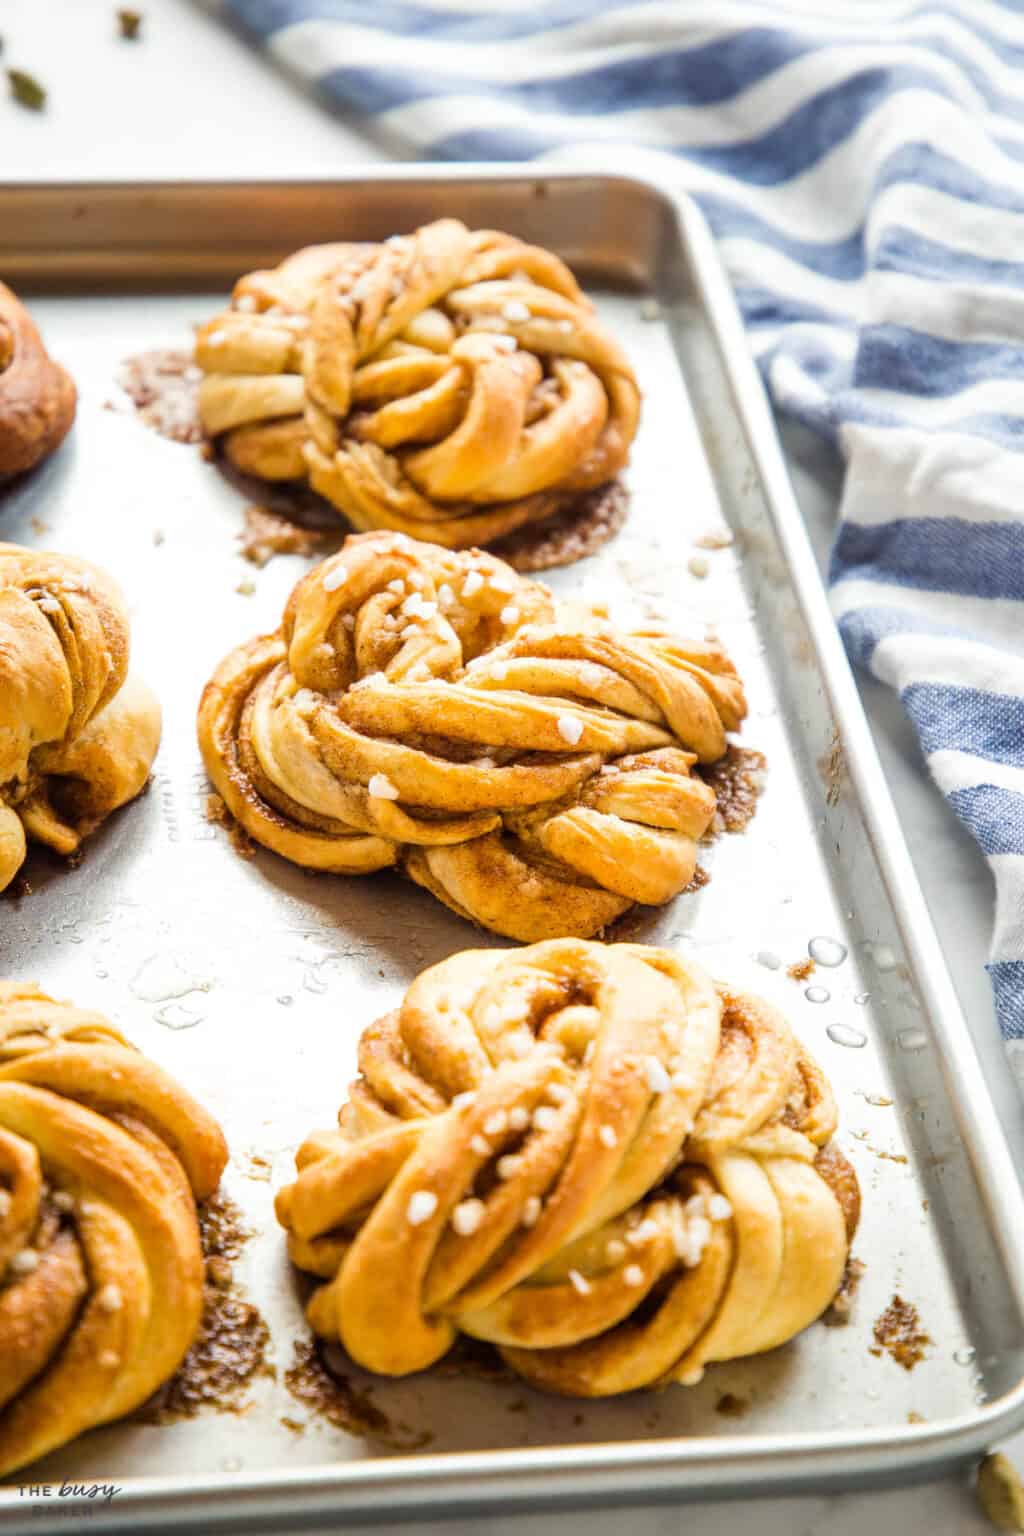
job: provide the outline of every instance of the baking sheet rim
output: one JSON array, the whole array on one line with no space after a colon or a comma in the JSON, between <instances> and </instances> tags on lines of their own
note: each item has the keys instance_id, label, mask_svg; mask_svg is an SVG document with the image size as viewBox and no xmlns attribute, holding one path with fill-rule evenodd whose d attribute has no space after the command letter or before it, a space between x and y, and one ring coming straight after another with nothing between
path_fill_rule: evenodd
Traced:
<instances>
[{"instance_id":1,"label":"baking sheet rim","mask_svg":"<svg viewBox=\"0 0 1024 1536\"><path fill-rule=\"evenodd\" d=\"M770 410L747 345L738 310L702 212L688 196L617 153L611 168L578 155L568 169L561 165L372 166L346 175L303 178L298 186L356 186L378 181L445 184L454 181L559 182L586 179L628 183L662 204L689 250L705 316L719 353L827 689L861 811L946 1073L946 1086L1020 1315L1024 1310L1024 1257L1013 1243L1014 1231L1024 1231L1024 1204L1020 1184L926 906L788 477ZM339 1498L326 1512L342 1513L344 1495L361 1490L360 1513L382 1508L384 1495L443 1485L447 1503L515 1502L639 1494L633 1479L646 1474L659 1479L646 1492L723 1490L727 1474L742 1476L744 1486L814 1486L922 1474L934 1466L956 1463L1024 1424L1024 1378L1012 1390L974 1412L940 1422L856 1430L656 1441L398 1456L258 1474L209 1476L184 1488L179 1477L124 1479L122 1501L90 1524L93 1529L115 1529L141 1514L162 1523L182 1504L195 1519L197 1501L209 1501L208 1515L222 1521L271 1515L265 1503L258 1512L244 1508L248 1496L288 1498L301 1489ZM108 181L68 187L55 183L9 183L0 187L0 206L8 193L74 194L77 198L143 192L159 195L162 183ZM33 1530L47 1529L40 1506L25 1507L16 1490L0 1489L0 1513L7 1521L20 1507ZM582 1475L597 1484L608 1478L627 1479L597 1490L574 1486ZM280 187L284 182L252 180L231 186ZM198 190L223 183L191 181ZM21 246L19 260L32 254Z\"/></svg>"}]
</instances>

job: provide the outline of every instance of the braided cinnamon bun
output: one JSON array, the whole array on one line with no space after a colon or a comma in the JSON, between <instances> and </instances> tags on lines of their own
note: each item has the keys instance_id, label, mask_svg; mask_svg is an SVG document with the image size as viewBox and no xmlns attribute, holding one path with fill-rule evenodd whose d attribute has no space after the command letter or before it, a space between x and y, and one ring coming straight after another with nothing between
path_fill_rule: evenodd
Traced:
<instances>
[{"instance_id":1,"label":"braided cinnamon bun","mask_svg":"<svg viewBox=\"0 0 1024 1536\"><path fill-rule=\"evenodd\" d=\"M11 290L0 282L0 482L27 471L60 445L74 421L77 397L75 385L66 371L50 358L37 329L23 305Z\"/></svg>"},{"instance_id":2,"label":"braided cinnamon bun","mask_svg":"<svg viewBox=\"0 0 1024 1536\"><path fill-rule=\"evenodd\" d=\"M9 884L25 859L28 837L68 856L115 810L139 794L146 783L160 740L161 709L147 687L128 673L129 628L124 599L108 574L75 557L0 544L0 891Z\"/></svg>"},{"instance_id":3,"label":"braided cinnamon bun","mask_svg":"<svg viewBox=\"0 0 1024 1536\"><path fill-rule=\"evenodd\" d=\"M134 1049L102 1016L53 1001L35 986L0 982L0 1477L93 1427L132 1411L176 1370L198 1331L202 1309L203 1267L195 1202L214 1193L227 1158L220 1128L168 1075Z\"/></svg>"},{"instance_id":4,"label":"braided cinnamon bun","mask_svg":"<svg viewBox=\"0 0 1024 1536\"><path fill-rule=\"evenodd\" d=\"M455 911L486 928L528 942L558 934L591 936L636 902L662 904L680 892L694 875L696 844L714 815L715 794L690 771L694 763L717 760L746 711L742 686L726 655L655 630L620 632L595 607L555 601L549 591L482 551L454 552L388 532L356 536L295 586L278 632L243 645L224 660L202 694L198 734L209 776L235 818L256 841L308 868L355 874L397 865Z\"/></svg>"},{"instance_id":5,"label":"braided cinnamon bun","mask_svg":"<svg viewBox=\"0 0 1024 1536\"><path fill-rule=\"evenodd\" d=\"M306 479L360 530L391 528L456 549L480 544L560 512L586 492L612 480L625 465L638 422L640 398L633 370L619 346L600 324L568 268L553 254L496 231L471 231L455 219L443 219L381 244L316 246L301 250L275 270L250 273L235 286L232 307L199 330L194 356L205 374L199 394L201 422L209 437L222 437L225 454L240 470L272 480Z\"/></svg>"},{"instance_id":6,"label":"braided cinnamon bun","mask_svg":"<svg viewBox=\"0 0 1024 1536\"><path fill-rule=\"evenodd\" d=\"M399 1008L365 1030L359 1048L360 1074L339 1114L339 1129L313 1135L297 1154L298 1178L277 1197L293 1263L321 1281L306 1311L313 1329L369 1370L400 1376L440 1359L460 1332L495 1343L510 1366L539 1387L571 1396L603 1396L674 1381L693 1384L709 1364L766 1351L794 1337L824 1311L840 1284L860 1206L856 1176L831 1141L837 1118L829 1085L779 1013L764 1001L718 989L700 967L662 949L555 940L514 952L469 950L419 975Z\"/></svg>"}]
</instances>

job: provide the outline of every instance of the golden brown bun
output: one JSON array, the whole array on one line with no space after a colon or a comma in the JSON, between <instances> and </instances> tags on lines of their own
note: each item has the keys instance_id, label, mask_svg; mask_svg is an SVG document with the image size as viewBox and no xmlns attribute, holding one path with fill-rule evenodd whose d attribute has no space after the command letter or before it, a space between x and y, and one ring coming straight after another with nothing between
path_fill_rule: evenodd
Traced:
<instances>
[{"instance_id":1,"label":"golden brown bun","mask_svg":"<svg viewBox=\"0 0 1024 1536\"><path fill-rule=\"evenodd\" d=\"M481 551L455 552L390 533L350 536L340 553L309 573L292 592L279 633L251 641L226 657L205 689L199 712L199 738L208 773L231 812L254 839L302 866L341 873L363 873L397 864L454 910L491 930L529 942L557 934L593 935L635 902L662 904L693 878L697 842L714 814L715 794L690 771L695 760L715 761L746 711L742 686L725 654L651 629L625 634L584 604L556 603L548 589Z\"/></svg>"},{"instance_id":2,"label":"golden brown bun","mask_svg":"<svg viewBox=\"0 0 1024 1536\"><path fill-rule=\"evenodd\" d=\"M63 441L74 420L77 396L74 382L62 366L50 358L28 312L9 288L0 283L0 482L29 470Z\"/></svg>"},{"instance_id":3,"label":"golden brown bun","mask_svg":"<svg viewBox=\"0 0 1024 1536\"><path fill-rule=\"evenodd\" d=\"M127 612L120 592L107 573L75 557L0 544L0 891L10 883L25 858L27 838L33 838L68 856L111 812L138 794L145 784L160 740L161 717L158 702L142 682L128 675L129 633Z\"/></svg>"},{"instance_id":4,"label":"golden brown bun","mask_svg":"<svg viewBox=\"0 0 1024 1536\"><path fill-rule=\"evenodd\" d=\"M199 330L195 356L206 375L200 389L200 414L208 436L223 437L225 453L242 471L269 479L305 478L359 529L391 528L456 549L485 542L561 511L581 494L614 478L626 463L639 418L640 395L629 359L598 322L570 272L555 255L495 231L471 231L454 219L443 219L379 245L331 245L302 249L275 270L249 274L236 284L232 307Z\"/></svg>"},{"instance_id":5,"label":"golden brown bun","mask_svg":"<svg viewBox=\"0 0 1024 1536\"><path fill-rule=\"evenodd\" d=\"M101 1016L54 1001L32 985L0 982L0 1477L84 1432L132 1411L176 1370L199 1328L203 1293L203 1267L195 1203L213 1194L228 1156L220 1129L166 1073L142 1056Z\"/></svg>"},{"instance_id":6,"label":"golden brown bun","mask_svg":"<svg viewBox=\"0 0 1024 1536\"><path fill-rule=\"evenodd\" d=\"M822 1313L840 1285L859 1206L855 1175L830 1142L836 1115L830 1087L777 1011L759 998L726 994L697 966L662 949L556 940L513 952L465 951L419 975L399 1009L363 1032L356 1079L335 1130L314 1135L298 1152L298 1180L278 1194L277 1209L294 1263L321 1280L306 1314L319 1336L338 1340L364 1368L395 1376L422 1369L442 1357L460 1331L496 1344L511 1367L541 1388L568 1395L601 1396L677 1381L692 1385L710 1363L758 1353L788 1341Z\"/></svg>"}]
</instances>

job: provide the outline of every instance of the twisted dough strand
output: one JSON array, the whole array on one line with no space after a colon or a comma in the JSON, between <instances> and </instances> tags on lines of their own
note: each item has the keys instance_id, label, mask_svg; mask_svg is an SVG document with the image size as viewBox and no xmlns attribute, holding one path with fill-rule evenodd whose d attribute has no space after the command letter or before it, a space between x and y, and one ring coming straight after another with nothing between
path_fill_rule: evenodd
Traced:
<instances>
[{"instance_id":1,"label":"twisted dough strand","mask_svg":"<svg viewBox=\"0 0 1024 1536\"><path fill-rule=\"evenodd\" d=\"M110 813L137 795L145 784L161 737L159 703L139 680L128 676L129 631L124 601L112 580L102 571L77 558L0 544L0 891L7 886L25 859L27 836L69 855Z\"/></svg>"},{"instance_id":2,"label":"twisted dough strand","mask_svg":"<svg viewBox=\"0 0 1024 1536\"><path fill-rule=\"evenodd\" d=\"M175 1371L199 1328L204 1276L194 1201L213 1194L227 1158L217 1125L160 1069L137 1052L103 1017L55 1002L34 986L0 982L0 1477L89 1428L133 1410Z\"/></svg>"},{"instance_id":3,"label":"twisted dough strand","mask_svg":"<svg viewBox=\"0 0 1024 1536\"><path fill-rule=\"evenodd\" d=\"M693 876L697 842L714 814L714 794L690 769L696 760L715 761L745 712L742 686L724 654L653 631L619 632L597 608L555 602L548 590L481 551L453 552L383 533L349 537L341 553L307 575L291 594L279 634L256 639L226 657L203 694L198 733L209 775L235 817L256 840L306 867L345 873L366 872L396 864L456 911L491 929L528 942L554 933L593 934L635 902L662 903L677 894Z\"/></svg>"},{"instance_id":4,"label":"twisted dough strand","mask_svg":"<svg viewBox=\"0 0 1024 1536\"><path fill-rule=\"evenodd\" d=\"M497 1343L511 1367L541 1387L572 1395L596 1396L700 1377L706 1364L766 1350L792 1337L822 1312L839 1286L860 1204L856 1178L829 1140L836 1122L829 1085L775 1010L759 999L718 990L700 968L662 950L557 939L516 952L466 951L420 974L399 1009L365 1031L359 1045L360 1073L339 1116L339 1130L316 1134L299 1150L297 1181L280 1192L276 1205L294 1263L322 1280L307 1309L312 1327L370 1370L399 1375L427 1367L448 1349L459 1331Z\"/></svg>"},{"instance_id":5,"label":"twisted dough strand","mask_svg":"<svg viewBox=\"0 0 1024 1536\"><path fill-rule=\"evenodd\" d=\"M610 480L624 467L639 419L639 392L628 358L594 318L592 307L563 263L550 253L494 231L470 231L456 220L444 219L378 245L312 247L299 252L274 271L250 274L236 285L232 309L210 321L198 334L195 358L206 374L200 389L200 417L209 436L223 436L226 454L241 470L270 479L305 478L362 530L388 527L456 549L488 542L529 522L550 517L584 492Z\"/></svg>"},{"instance_id":6,"label":"twisted dough strand","mask_svg":"<svg viewBox=\"0 0 1024 1536\"><path fill-rule=\"evenodd\" d=\"M73 424L77 398L75 385L65 370L49 356L28 312L10 289L0 282L0 482L27 471L59 445Z\"/></svg>"}]
</instances>

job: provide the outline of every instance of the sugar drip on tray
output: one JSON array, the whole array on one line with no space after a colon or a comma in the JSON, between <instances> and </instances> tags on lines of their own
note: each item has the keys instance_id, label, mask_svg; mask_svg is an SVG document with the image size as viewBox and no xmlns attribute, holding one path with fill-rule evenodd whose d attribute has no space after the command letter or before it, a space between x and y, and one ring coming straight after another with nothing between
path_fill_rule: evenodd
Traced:
<instances>
[{"instance_id":1,"label":"sugar drip on tray","mask_svg":"<svg viewBox=\"0 0 1024 1536\"><path fill-rule=\"evenodd\" d=\"M837 1045L856 1049L863 1048L867 1042L867 1036L860 1030L848 1025L838 1022L829 1025L826 1030L827 1037Z\"/></svg>"},{"instance_id":2,"label":"sugar drip on tray","mask_svg":"<svg viewBox=\"0 0 1024 1536\"><path fill-rule=\"evenodd\" d=\"M846 946L834 939L823 936L817 936L810 940L807 947L809 956L818 964L827 968L837 967L847 958L848 952Z\"/></svg>"}]
</instances>

